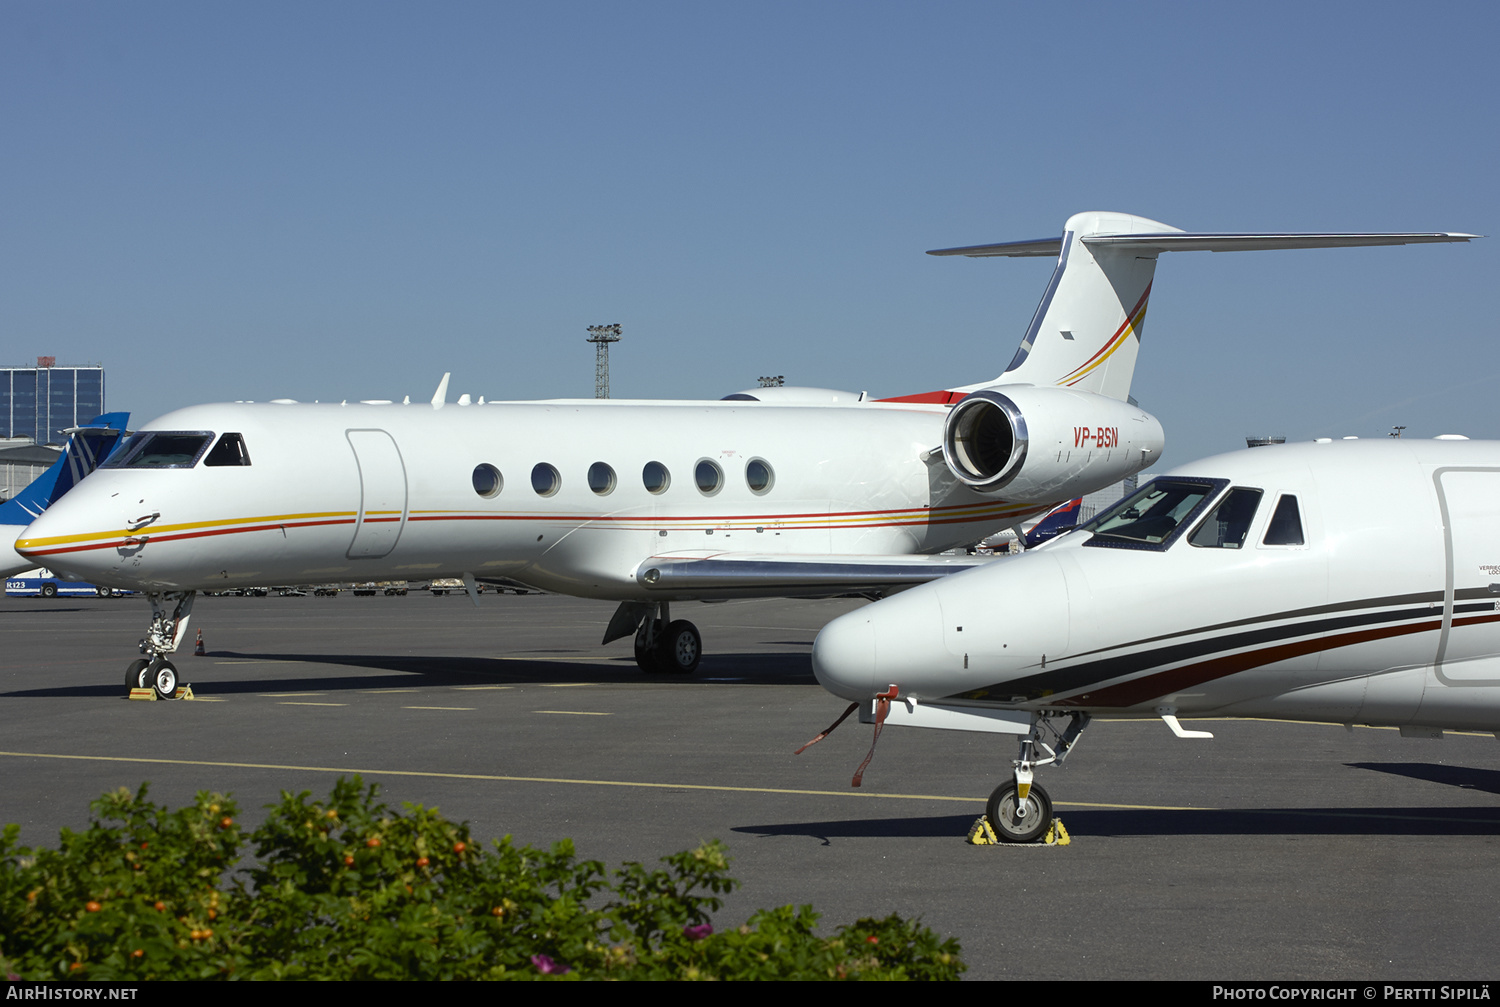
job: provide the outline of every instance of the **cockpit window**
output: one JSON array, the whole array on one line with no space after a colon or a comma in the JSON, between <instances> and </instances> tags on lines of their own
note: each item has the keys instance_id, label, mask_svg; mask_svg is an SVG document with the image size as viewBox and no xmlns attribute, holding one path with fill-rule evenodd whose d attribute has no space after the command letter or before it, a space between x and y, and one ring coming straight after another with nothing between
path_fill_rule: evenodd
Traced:
<instances>
[{"instance_id":1,"label":"cockpit window","mask_svg":"<svg viewBox=\"0 0 1500 1007\"><path fill-rule=\"evenodd\" d=\"M230 432L224 434L204 458L204 465L208 467L227 466L249 466L251 462L241 433Z\"/></svg>"},{"instance_id":2,"label":"cockpit window","mask_svg":"<svg viewBox=\"0 0 1500 1007\"><path fill-rule=\"evenodd\" d=\"M1227 484L1226 480L1159 477L1082 526L1079 530L1093 532L1085 546L1162 551L1169 547L1215 495Z\"/></svg>"},{"instance_id":3,"label":"cockpit window","mask_svg":"<svg viewBox=\"0 0 1500 1007\"><path fill-rule=\"evenodd\" d=\"M1236 487L1229 492L1206 520L1202 522L1189 538L1190 545L1202 548L1238 549L1242 547L1263 494L1261 490Z\"/></svg>"},{"instance_id":4,"label":"cockpit window","mask_svg":"<svg viewBox=\"0 0 1500 1007\"><path fill-rule=\"evenodd\" d=\"M1283 495L1278 502L1263 540L1263 545L1274 546L1300 546L1305 544L1297 498L1292 495Z\"/></svg>"},{"instance_id":5,"label":"cockpit window","mask_svg":"<svg viewBox=\"0 0 1500 1007\"><path fill-rule=\"evenodd\" d=\"M213 433L204 431L188 432L143 431L135 434L105 462L102 468L192 468L213 439Z\"/></svg>"}]
</instances>

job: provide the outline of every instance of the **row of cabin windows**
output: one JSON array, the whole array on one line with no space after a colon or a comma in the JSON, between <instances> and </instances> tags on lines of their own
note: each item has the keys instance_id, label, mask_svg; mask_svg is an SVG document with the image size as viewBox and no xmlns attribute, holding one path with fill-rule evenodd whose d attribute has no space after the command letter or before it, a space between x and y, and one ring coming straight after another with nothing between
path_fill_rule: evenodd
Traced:
<instances>
[{"instance_id":1,"label":"row of cabin windows","mask_svg":"<svg viewBox=\"0 0 1500 1007\"><path fill-rule=\"evenodd\" d=\"M725 473L716 462L704 458L694 468L694 482L699 491L706 496L716 495L725 485ZM490 498L499 494L504 486L503 476L495 466L486 463L476 466L472 476L474 489L481 497ZM557 494L562 484L562 477L556 467L548 463L538 463L531 472L532 489L540 496L547 497ZM610 495L618 485L618 478L614 469L605 462L595 462L587 471L587 484L592 492L600 496ZM745 466L746 485L756 494L767 493L774 483L774 474L769 464L760 459L753 459ZM672 481L671 473L663 463L653 461L646 464L642 471L642 486L655 496L668 491Z\"/></svg>"},{"instance_id":2,"label":"row of cabin windows","mask_svg":"<svg viewBox=\"0 0 1500 1007\"><path fill-rule=\"evenodd\" d=\"M702 459L694 466L693 479L699 492L706 496L716 495L725 485L726 477L720 464L708 459ZM494 498L504 488L504 476L494 465L482 463L473 469L472 482L475 493L484 498ZM541 497L553 497L562 487L562 477L556 466L543 462L533 466L530 478L533 491ZM587 473L587 483L590 490L598 496L608 496L618 485L617 473L609 464L601 461L592 464ZM774 483L774 472L765 460L756 458L749 461L745 468L746 486L757 495L768 493ZM653 495L664 494L672 484L671 472L660 461L650 461L643 468L641 477L644 488Z\"/></svg>"}]
</instances>

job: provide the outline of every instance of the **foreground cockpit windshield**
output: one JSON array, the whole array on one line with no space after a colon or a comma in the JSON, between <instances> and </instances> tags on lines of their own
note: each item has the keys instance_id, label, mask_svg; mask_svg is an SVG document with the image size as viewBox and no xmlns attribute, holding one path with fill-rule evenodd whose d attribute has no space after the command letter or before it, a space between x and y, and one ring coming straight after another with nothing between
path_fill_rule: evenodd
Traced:
<instances>
[{"instance_id":1,"label":"foreground cockpit windshield","mask_svg":"<svg viewBox=\"0 0 1500 1007\"><path fill-rule=\"evenodd\" d=\"M1078 530L1094 533L1085 546L1091 546L1162 551L1167 548L1227 484L1227 480L1217 480L1169 477L1154 480L1082 526Z\"/></svg>"}]
</instances>

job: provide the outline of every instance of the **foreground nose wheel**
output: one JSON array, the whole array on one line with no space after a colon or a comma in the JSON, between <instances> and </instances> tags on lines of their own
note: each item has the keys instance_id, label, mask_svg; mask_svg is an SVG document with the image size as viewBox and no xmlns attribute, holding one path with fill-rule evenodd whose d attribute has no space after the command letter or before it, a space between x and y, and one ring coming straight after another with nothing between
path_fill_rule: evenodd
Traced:
<instances>
[{"instance_id":1,"label":"foreground nose wheel","mask_svg":"<svg viewBox=\"0 0 1500 1007\"><path fill-rule=\"evenodd\" d=\"M1046 791L1038 785L1031 785L1025 801L1018 799L1018 786L1013 779L997 787L990 796L987 806L988 819L998 838L1005 842L1022 843L1034 842L1041 837L1052 821L1052 803Z\"/></svg>"},{"instance_id":2,"label":"foreground nose wheel","mask_svg":"<svg viewBox=\"0 0 1500 1007\"><path fill-rule=\"evenodd\" d=\"M125 678L125 683L127 691L139 688L151 688L148 670L150 662L144 659L137 659L128 666Z\"/></svg>"},{"instance_id":3,"label":"foreground nose wheel","mask_svg":"<svg viewBox=\"0 0 1500 1007\"><path fill-rule=\"evenodd\" d=\"M159 656L150 661L139 659L131 663L127 669L125 680L127 690L142 688L152 688L160 699L174 699L177 690L178 678L176 667L166 658Z\"/></svg>"},{"instance_id":4,"label":"foreground nose wheel","mask_svg":"<svg viewBox=\"0 0 1500 1007\"><path fill-rule=\"evenodd\" d=\"M146 674L159 699L175 699L178 678L175 666L169 661L161 656L151 661Z\"/></svg>"}]
</instances>

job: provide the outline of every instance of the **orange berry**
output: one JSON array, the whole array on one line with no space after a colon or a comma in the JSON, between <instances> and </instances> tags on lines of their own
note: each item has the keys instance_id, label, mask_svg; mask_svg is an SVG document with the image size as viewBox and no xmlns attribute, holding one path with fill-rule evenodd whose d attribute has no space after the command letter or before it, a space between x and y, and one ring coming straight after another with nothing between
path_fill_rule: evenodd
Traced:
<instances>
[{"instance_id":1,"label":"orange berry","mask_svg":"<svg viewBox=\"0 0 1500 1007\"><path fill-rule=\"evenodd\" d=\"M416 865L419 867L424 868L428 866L430 862L426 856L417 858Z\"/></svg>"},{"instance_id":2,"label":"orange berry","mask_svg":"<svg viewBox=\"0 0 1500 1007\"><path fill-rule=\"evenodd\" d=\"M492 909L492 915L499 917L504 916L504 910L502 906L497 906Z\"/></svg>"},{"instance_id":3,"label":"orange berry","mask_svg":"<svg viewBox=\"0 0 1500 1007\"><path fill-rule=\"evenodd\" d=\"M463 842L456 842L453 847L453 851L458 854L464 853L466 849L466 844Z\"/></svg>"},{"instance_id":4,"label":"orange berry","mask_svg":"<svg viewBox=\"0 0 1500 1007\"><path fill-rule=\"evenodd\" d=\"M344 864L347 866L352 866L355 862L352 855L346 855L343 860Z\"/></svg>"},{"instance_id":5,"label":"orange berry","mask_svg":"<svg viewBox=\"0 0 1500 1007\"><path fill-rule=\"evenodd\" d=\"M371 848L379 847L381 844L379 837L372 837L367 839L365 843L366 847Z\"/></svg>"},{"instance_id":6,"label":"orange berry","mask_svg":"<svg viewBox=\"0 0 1500 1007\"><path fill-rule=\"evenodd\" d=\"M132 952L132 957L139 958L143 957L144 953L144 949L137 949Z\"/></svg>"},{"instance_id":7,"label":"orange berry","mask_svg":"<svg viewBox=\"0 0 1500 1007\"><path fill-rule=\"evenodd\" d=\"M102 908L100 903L96 901L88 901L85 907L88 912L99 912Z\"/></svg>"},{"instance_id":8,"label":"orange berry","mask_svg":"<svg viewBox=\"0 0 1500 1007\"><path fill-rule=\"evenodd\" d=\"M878 944L879 940L877 936L873 935L869 935L866 939L867 942L873 944Z\"/></svg>"},{"instance_id":9,"label":"orange berry","mask_svg":"<svg viewBox=\"0 0 1500 1007\"><path fill-rule=\"evenodd\" d=\"M232 818L225 816L227 817L222 818L219 824L221 829L228 829L234 824Z\"/></svg>"},{"instance_id":10,"label":"orange berry","mask_svg":"<svg viewBox=\"0 0 1500 1007\"><path fill-rule=\"evenodd\" d=\"M154 902L154 908L158 911L164 911L166 907L164 902L160 901Z\"/></svg>"}]
</instances>

